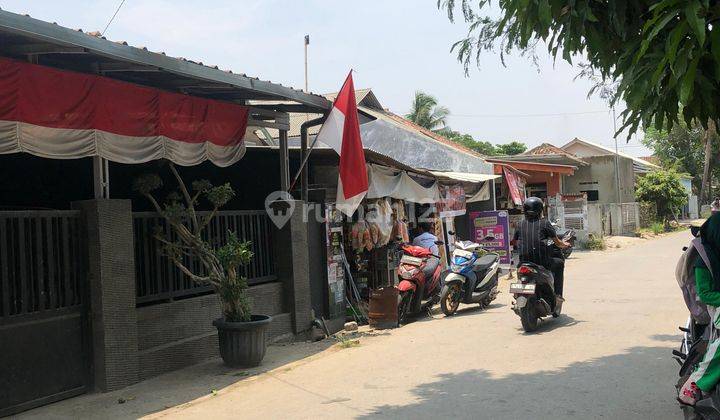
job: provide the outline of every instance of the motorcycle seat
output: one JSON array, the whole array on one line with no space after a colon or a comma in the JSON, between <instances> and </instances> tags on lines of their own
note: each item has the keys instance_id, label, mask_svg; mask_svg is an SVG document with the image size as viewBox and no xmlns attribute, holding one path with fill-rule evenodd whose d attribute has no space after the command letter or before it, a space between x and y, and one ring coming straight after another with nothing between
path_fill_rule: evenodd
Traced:
<instances>
[{"instance_id":1,"label":"motorcycle seat","mask_svg":"<svg viewBox=\"0 0 720 420\"><path fill-rule=\"evenodd\" d=\"M478 271L487 269L491 266L498 260L498 256L494 254L486 254L479 258L474 264L474 270Z\"/></svg>"}]
</instances>

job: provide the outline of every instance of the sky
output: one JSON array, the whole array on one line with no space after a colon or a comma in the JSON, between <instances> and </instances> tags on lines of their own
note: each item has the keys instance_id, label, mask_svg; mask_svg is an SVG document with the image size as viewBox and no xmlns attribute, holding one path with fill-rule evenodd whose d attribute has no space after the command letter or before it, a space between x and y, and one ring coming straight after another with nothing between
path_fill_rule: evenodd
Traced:
<instances>
[{"instance_id":1,"label":"sky","mask_svg":"<svg viewBox=\"0 0 720 420\"><path fill-rule=\"evenodd\" d=\"M339 89L349 70L353 69L356 88L371 88L384 106L394 112L403 115L408 112L415 90L433 94L451 113L448 123L453 130L470 134L477 140L504 143L517 140L533 146L546 142L560 146L576 137L614 147L612 112L600 98L586 98L592 83L574 79L579 70L564 61L541 55L539 69L527 58L511 57L503 67L497 54L484 53L480 69L473 68L468 78L449 47L465 34L466 26L463 22L450 23L445 14L436 9L436 0L368 0L361 2L309 0L213 0L204 2L184 0L126 0L104 35L110 39L193 60L299 88L304 88L303 36L309 34L309 89L316 93L334 92ZM0 8L84 31L103 30L122 0L0 0ZM618 138L619 150L637 157L652 154L640 144L641 133L626 143L624 135Z\"/></svg>"}]
</instances>

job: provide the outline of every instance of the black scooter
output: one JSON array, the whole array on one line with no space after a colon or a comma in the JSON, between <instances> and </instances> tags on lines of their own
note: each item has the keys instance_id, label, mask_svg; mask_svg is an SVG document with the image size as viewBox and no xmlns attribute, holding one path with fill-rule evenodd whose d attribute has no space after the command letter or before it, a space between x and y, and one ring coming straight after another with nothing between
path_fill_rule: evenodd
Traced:
<instances>
[{"instance_id":1,"label":"black scooter","mask_svg":"<svg viewBox=\"0 0 720 420\"><path fill-rule=\"evenodd\" d=\"M537 328L539 319L551 315L555 318L561 315L563 299L555 294L554 285L554 277L551 271L540 265L532 263L521 263L517 270L518 282L510 285L510 292L514 298L512 309L521 319L522 326L525 332L534 332ZM565 258L565 253L549 239L546 245L553 248L553 255L559 258Z\"/></svg>"}]
</instances>

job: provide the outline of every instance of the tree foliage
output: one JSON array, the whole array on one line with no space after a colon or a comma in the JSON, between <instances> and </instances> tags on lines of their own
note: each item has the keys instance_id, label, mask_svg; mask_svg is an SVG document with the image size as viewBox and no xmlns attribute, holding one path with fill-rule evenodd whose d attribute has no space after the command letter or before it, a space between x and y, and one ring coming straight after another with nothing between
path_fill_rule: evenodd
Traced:
<instances>
[{"instance_id":1,"label":"tree foliage","mask_svg":"<svg viewBox=\"0 0 720 420\"><path fill-rule=\"evenodd\" d=\"M432 131L438 132L444 130L449 130L447 123L447 118L450 112L446 107L439 105L437 99L433 96L420 91L416 91L412 104L410 113L406 115L406 118L418 125Z\"/></svg>"},{"instance_id":2,"label":"tree foliage","mask_svg":"<svg viewBox=\"0 0 720 420\"><path fill-rule=\"evenodd\" d=\"M499 155L516 155L525 152L527 149L527 145L521 142L515 141L511 141L513 142L502 144L497 144L495 147Z\"/></svg>"},{"instance_id":3,"label":"tree foliage","mask_svg":"<svg viewBox=\"0 0 720 420\"><path fill-rule=\"evenodd\" d=\"M504 144L493 144L487 141L483 141L475 140L470 134L463 134L456 131L448 130L442 130L437 133L456 143L485 156L510 155L515 155L524 152L528 146L521 142L515 141Z\"/></svg>"},{"instance_id":4,"label":"tree foliage","mask_svg":"<svg viewBox=\"0 0 720 420\"><path fill-rule=\"evenodd\" d=\"M224 319L230 322L242 322L251 320L250 302L247 295L248 281L239 273L240 267L249 264L253 256L249 242L240 241L234 232L228 232L228 242L224 245L214 247L204 239L202 234L220 209L234 197L235 193L229 184L214 186L207 180L199 180L192 183L192 189L188 189L174 165L170 164L170 169L178 185L178 190L169 195L162 206L153 194L164 185L158 174L146 174L134 180L133 189L146 197L157 211L167 222L168 231L158 228L153 236L163 245L163 252L180 271L196 283L212 285L218 294L222 303ZM212 206L212 211L206 216L199 215L196 208L202 197ZM203 274L195 272L185 263L190 258L198 261L203 268Z\"/></svg>"},{"instance_id":5,"label":"tree foliage","mask_svg":"<svg viewBox=\"0 0 720 420\"><path fill-rule=\"evenodd\" d=\"M680 209L687 201L687 193L681 183L680 175L675 170L658 170L649 173L644 176L639 178L636 184L636 196L639 201L656 202L658 215L667 220L672 216L678 213Z\"/></svg>"},{"instance_id":6,"label":"tree foliage","mask_svg":"<svg viewBox=\"0 0 720 420\"><path fill-rule=\"evenodd\" d=\"M458 10L469 27L467 36L454 44L452 49L465 67L466 73L473 62L479 63L483 52L499 50L504 64L504 55L516 51L535 56L535 47L544 46L552 57L572 63L573 57L584 56L590 69L600 77L600 85L617 84L610 100L612 105L622 100L627 106L621 115L623 120L619 132L628 127L630 135L640 127L672 128L680 114L689 126L694 120L706 127L709 120L718 121L720 112L718 105L720 72L720 6L717 0L526 0L498 1L496 6L490 11L490 0L438 0L438 7L446 12L452 22Z\"/></svg>"},{"instance_id":7,"label":"tree foliage","mask_svg":"<svg viewBox=\"0 0 720 420\"><path fill-rule=\"evenodd\" d=\"M701 186L701 180L703 172L704 148L704 130L697 122L689 125L681 121L669 130L660 130L650 127L645 133L642 143L653 151L654 156L659 158L663 167L674 169L679 172L692 175L694 192L699 193ZM711 155L712 167L718 168L718 136L714 134L712 141L716 152Z\"/></svg>"}]
</instances>

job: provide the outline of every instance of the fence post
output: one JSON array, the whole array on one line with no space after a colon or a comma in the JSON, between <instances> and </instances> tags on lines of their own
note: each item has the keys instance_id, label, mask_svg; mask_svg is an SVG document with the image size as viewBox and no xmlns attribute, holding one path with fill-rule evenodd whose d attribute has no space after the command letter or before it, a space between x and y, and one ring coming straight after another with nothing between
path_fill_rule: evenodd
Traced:
<instances>
[{"instance_id":1,"label":"fence post","mask_svg":"<svg viewBox=\"0 0 720 420\"><path fill-rule=\"evenodd\" d=\"M88 262L88 271L90 336L92 348L94 386L101 391L110 391L125 387L138 381L138 358L136 294L134 259L132 214L130 200L95 199L76 202L72 203L73 208L81 211L84 234L82 247Z\"/></svg>"}]
</instances>

